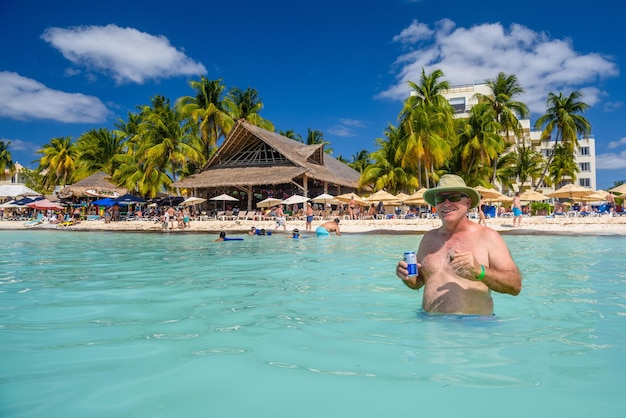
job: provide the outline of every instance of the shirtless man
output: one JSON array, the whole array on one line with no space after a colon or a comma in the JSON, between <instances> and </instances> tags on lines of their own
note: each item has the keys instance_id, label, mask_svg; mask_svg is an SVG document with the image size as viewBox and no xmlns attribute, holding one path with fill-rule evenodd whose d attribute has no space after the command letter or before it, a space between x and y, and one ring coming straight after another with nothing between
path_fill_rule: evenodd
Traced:
<instances>
[{"instance_id":1,"label":"shirtless man","mask_svg":"<svg viewBox=\"0 0 626 418\"><path fill-rule=\"evenodd\" d=\"M318 237L323 236L329 236L331 232L335 232L337 236L341 235L339 225L339 220L340 219L336 218L332 221L326 222L322 224L316 228L316 234Z\"/></svg>"},{"instance_id":2,"label":"shirtless man","mask_svg":"<svg viewBox=\"0 0 626 418\"><path fill-rule=\"evenodd\" d=\"M438 216L442 221L442 226L425 234L420 244L417 255L418 269L418 277L407 277L406 262L400 261L396 267L396 274L408 287L416 290L424 287L422 308L425 312L449 314L492 315L494 310L491 291L516 295L520 293L522 286L520 273L504 241L496 231L470 221L467 216L467 211L478 204L480 197L476 190L466 186L462 178L455 175L444 175L436 188L430 189L424 193L424 199L431 205L436 206Z\"/></svg>"}]
</instances>

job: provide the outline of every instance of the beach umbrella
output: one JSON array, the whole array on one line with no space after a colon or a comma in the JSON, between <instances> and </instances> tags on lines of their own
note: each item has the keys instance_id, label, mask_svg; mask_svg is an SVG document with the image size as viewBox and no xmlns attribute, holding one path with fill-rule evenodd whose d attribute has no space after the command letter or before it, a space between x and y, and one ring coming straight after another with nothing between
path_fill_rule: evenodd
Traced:
<instances>
[{"instance_id":1,"label":"beach umbrella","mask_svg":"<svg viewBox=\"0 0 626 418\"><path fill-rule=\"evenodd\" d=\"M303 196L295 194L286 199L281 202L283 204L290 205L304 203L310 200L311 199L304 196Z\"/></svg>"},{"instance_id":2,"label":"beach umbrella","mask_svg":"<svg viewBox=\"0 0 626 418\"><path fill-rule=\"evenodd\" d=\"M478 191L481 196L485 199L494 199L502 196L504 195L497 190L491 188L487 188L482 186L477 186L473 188Z\"/></svg>"},{"instance_id":3,"label":"beach umbrella","mask_svg":"<svg viewBox=\"0 0 626 418\"><path fill-rule=\"evenodd\" d=\"M0 186L0 198L4 197L8 197L15 198L19 196L23 197L28 196L40 196L41 194L29 188L24 185L16 184L5 184Z\"/></svg>"},{"instance_id":4,"label":"beach umbrella","mask_svg":"<svg viewBox=\"0 0 626 418\"><path fill-rule=\"evenodd\" d=\"M607 196L608 192L607 192L603 190L597 190L592 194L585 196L581 198L582 201L593 202L598 202L605 201Z\"/></svg>"},{"instance_id":5,"label":"beach umbrella","mask_svg":"<svg viewBox=\"0 0 626 418\"><path fill-rule=\"evenodd\" d=\"M113 199L113 204L129 205L136 204L140 204L147 203L147 202L144 198L130 194L125 194L117 198Z\"/></svg>"},{"instance_id":6,"label":"beach umbrella","mask_svg":"<svg viewBox=\"0 0 626 418\"><path fill-rule=\"evenodd\" d=\"M573 184L568 184L551 193L548 194L549 197L556 198L568 198L572 199L577 198L582 198L595 192L591 189Z\"/></svg>"},{"instance_id":7,"label":"beach umbrella","mask_svg":"<svg viewBox=\"0 0 626 418\"><path fill-rule=\"evenodd\" d=\"M63 206L44 198L44 199L37 200L27 204L28 207L31 208L39 210L64 210Z\"/></svg>"},{"instance_id":8,"label":"beach umbrella","mask_svg":"<svg viewBox=\"0 0 626 418\"><path fill-rule=\"evenodd\" d=\"M18 208L23 207L22 205L18 205L14 203L16 201L10 201L0 204L0 208Z\"/></svg>"},{"instance_id":9,"label":"beach umbrella","mask_svg":"<svg viewBox=\"0 0 626 418\"><path fill-rule=\"evenodd\" d=\"M546 200L550 198L542 193L536 191L531 189L521 192L519 198L523 201L539 201Z\"/></svg>"},{"instance_id":10,"label":"beach umbrella","mask_svg":"<svg viewBox=\"0 0 626 418\"><path fill-rule=\"evenodd\" d=\"M364 206L368 206L370 203L365 199L359 196L354 193L347 193L341 195L335 196L335 199L341 202L345 203L349 203L353 197L357 204Z\"/></svg>"},{"instance_id":11,"label":"beach umbrella","mask_svg":"<svg viewBox=\"0 0 626 418\"><path fill-rule=\"evenodd\" d=\"M281 203L283 201L280 199L275 198L269 197L259 202L255 205L259 208L267 208L275 206Z\"/></svg>"},{"instance_id":12,"label":"beach umbrella","mask_svg":"<svg viewBox=\"0 0 626 418\"><path fill-rule=\"evenodd\" d=\"M105 198L104 198L96 200L91 203L93 205L109 207L113 206L114 202L114 199L109 197Z\"/></svg>"},{"instance_id":13,"label":"beach umbrella","mask_svg":"<svg viewBox=\"0 0 626 418\"><path fill-rule=\"evenodd\" d=\"M415 205L426 204L425 199L424 201L423 196L424 192L428 189L424 188L422 188L407 197L406 199L402 200L402 203L409 205Z\"/></svg>"},{"instance_id":14,"label":"beach umbrella","mask_svg":"<svg viewBox=\"0 0 626 418\"><path fill-rule=\"evenodd\" d=\"M24 197L18 200L15 200L13 203L19 206L25 206L29 203L31 203L35 201L44 199L44 197L42 196L38 196L36 197Z\"/></svg>"},{"instance_id":15,"label":"beach umbrella","mask_svg":"<svg viewBox=\"0 0 626 418\"><path fill-rule=\"evenodd\" d=\"M337 204L341 202L335 199L335 196L325 193L323 193L311 199L312 202L317 203L324 203L325 205L329 203L333 204Z\"/></svg>"},{"instance_id":16,"label":"beach umbrella","mask_svg":"<svg viewBox=\"0 0 626 418\"><path fill-rule=\"evenodd\" d=\"M189 197L180 203L180 205L185 206L189 206L196 205L201 203L206 202L206 199L198 197Z\"/></svg>"},{"instance_id":17,"label":"beach umbrella","mask_svg":"<svg viewBox=\"0 0 626 418\"><path fill-rule=\"evenodd\" d=\"M225 211L225 202L228 201L238 201L240 200L227 194L221 194L221 195L211 198L208 200L219 201L223 201L223 208Z\"/></svg>"},{"instance_id":18,"label":"beach umbrella","mask_svg":"<svg viewBox=\"0 0 626 418\"><path fill-rule=\"evenodd\" d=\"M373 203L382 201L383 203L398 202L398 198L394 195L390 193L383 190L379 190L366 198L367 200L368 201Z\"/></svg>"},{"instance_id":19,"label":"beach umbrella","mask_svg":"<svg viewBox=\"0 0 626 418\"><path fill-rule=\"evenodd\" d=\"M615 193L626 194L626 183L624 183L616 187L610 189L608 190Z\"/></svg>"},{"instance_id":20,"label":"beach umbrella","mask_svg":"<svg viewBox=\"0 0 626 418\"><path fill-rule=\"evenodd\" d=\"M172 206L172 207L180 205L185 199L181 196L167 196L152 200L150 201L158 206Z\"/></svg>"}]
</instances>

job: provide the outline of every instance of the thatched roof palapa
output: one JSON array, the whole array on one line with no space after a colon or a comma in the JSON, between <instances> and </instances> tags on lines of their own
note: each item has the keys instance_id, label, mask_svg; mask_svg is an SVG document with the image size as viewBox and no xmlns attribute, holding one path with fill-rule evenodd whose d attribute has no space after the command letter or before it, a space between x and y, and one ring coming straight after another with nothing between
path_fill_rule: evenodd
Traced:
<instances>
[{"instance_id":1,"label":"thatched roof palapa","mask_svg":"<svg viewBox=\"0 0 626 418\"><path fill-rule=\"evenodd\" d=\"M250 124L244 120L239 120L222 145L210 159L202 171L172 184L173 187L192 188L207 188L287 184L297 180L302 184L304 177L356 189L360 174L347 165L324 153L322 145L307 145Z\"/></svg>"},{"instance_id":2,"label":"thatched roof palapa","mask_svg":"<svg viewBox=\"0 0 626 418\"><path fill-rule=\"evenodd\" d=\"M119 187L109 181L110 177L106 172L99 171L71 185L66 186L59 191L59 196L66 198L74 196L95 196L91 194L86 191L94 191L103 196L112 195L110 196L127 194L127 189Z\"/></svg>"}]
</instances>

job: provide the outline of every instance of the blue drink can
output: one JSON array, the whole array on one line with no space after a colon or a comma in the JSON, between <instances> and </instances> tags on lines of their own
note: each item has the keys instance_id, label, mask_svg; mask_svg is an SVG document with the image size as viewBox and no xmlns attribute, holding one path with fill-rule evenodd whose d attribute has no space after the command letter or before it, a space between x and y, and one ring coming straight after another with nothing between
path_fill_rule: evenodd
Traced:
<instances>
[{"instance_id":1,"label":"blue drink can","mask_svg":"<svg viewBox=\"0 0 626 418\"><path fill-rule=\"evenodd\" d=\"M405 262L407 263L408 276L410 277L414 277L418 275L418 270L416 257L416 253L414 252L405 252L404 255Z\"/></svg>"}]
</instances>

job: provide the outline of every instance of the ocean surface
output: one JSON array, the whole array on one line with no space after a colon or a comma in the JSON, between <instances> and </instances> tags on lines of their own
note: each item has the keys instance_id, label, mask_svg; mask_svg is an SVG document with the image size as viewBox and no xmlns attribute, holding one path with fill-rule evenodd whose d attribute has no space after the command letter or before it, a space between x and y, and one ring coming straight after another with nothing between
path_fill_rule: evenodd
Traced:
<instances>
[{"instance_id":1,"label":"ocean surface","mask_svg":"<svg viewBox=\"0 0 626 418\"><path fill-rule=\"evenodd\" d=\"M405 250L416 250L422 235L384 235L358 234L293 240L283 235L243 237L244 241L214 242L215 234L42 231L0 231L0 417L417 417L624 417L626 372L626 237L504 236L523 275L523 291L516 297L494 293L495 317L432 316L420 313L421 293L405 288L393 270Z\"/></svg>"}]
</instances>

